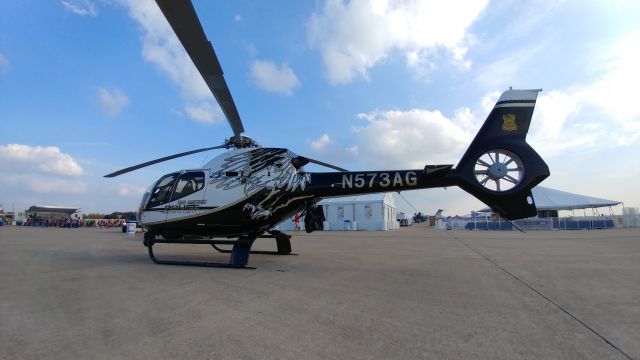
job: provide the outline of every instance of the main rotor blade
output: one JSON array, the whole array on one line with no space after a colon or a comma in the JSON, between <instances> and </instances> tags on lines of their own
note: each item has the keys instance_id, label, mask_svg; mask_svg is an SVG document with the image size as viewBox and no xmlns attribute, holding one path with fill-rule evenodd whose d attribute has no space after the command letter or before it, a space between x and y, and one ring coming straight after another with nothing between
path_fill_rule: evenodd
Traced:
<instances>
[{"instance_id":1,"label":"main rotor blade","mask_svg":"<svg viewBox=\"0 0 640 360\"><path fill-rule=\"evenodd\" d=\"M245 131L235 104L227 84L224 78L221 66L212 45L207 38L190 0L155 0L172 28L217 101L225 115L236 137Z\"/></svg>"},{"instance_id":2,"label":"main rotor blade","mask_svg":"<svg viewBox=\"0 0 640 360\"><path fill-rule=\"evenodd\" d=\"M333 169L344 172L348 172L349 170L343 168L327 163L317 160L309 158L310 157L303 157L306 159L311 163L315 163L315 164L319 165Z\"/></svg>"},{"instance_id":3,"label":"main rotor blade","mask_svg":"<svg viewBox=\"0 0 640 360\"><path fill-rule=\"evenodd\" d=\"M117 171L106 175L103 177L109 178L118 176L123 174L129 172L158 163L177 158L197 153L215 149L224 148L228 145L219 145L221 146L210 147L198 149L168 156L143 163L123 169Z\"/></svg>"}]
</instances>

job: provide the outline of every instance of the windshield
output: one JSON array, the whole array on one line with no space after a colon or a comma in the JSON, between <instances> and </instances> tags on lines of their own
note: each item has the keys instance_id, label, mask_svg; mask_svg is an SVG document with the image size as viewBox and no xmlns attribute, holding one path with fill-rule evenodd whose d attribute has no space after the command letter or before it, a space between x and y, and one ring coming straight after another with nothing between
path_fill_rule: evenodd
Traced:
<instances>
[{"instance_id":1,"label":"windshield","mask_svg":"<svg viewBox=\"0 0 640 360\"><path fill-rule=\"evenodd\" d=\"M174 173L165 176L158 181L150 196L149 202L146 208L150 208L158 206L168 202L170 197L172 188L176 178L178 174Z\"/></svg>"},{"instance_id":2,"label":"windshield","mask_svg":"<svg viewBox=\"0 0 640 360\"><path fill-rule=\"evenodd\" d=\"M171 201L173 201L187 196L204 188L205 179L204 172L200 171L196 171L192 172L187 172L181 175L178 179L176 183L175 189L171 197Z\"/></svg>"}]
</instances>

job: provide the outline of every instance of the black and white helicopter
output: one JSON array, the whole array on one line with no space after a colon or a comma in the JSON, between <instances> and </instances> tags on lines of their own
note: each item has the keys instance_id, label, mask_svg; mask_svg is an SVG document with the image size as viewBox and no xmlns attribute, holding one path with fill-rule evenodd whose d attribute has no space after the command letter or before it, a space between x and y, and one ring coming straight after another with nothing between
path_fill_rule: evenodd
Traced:
<instances>
[{"instance_id":1,"label":"black and white helicopter","mask_svg":"<svg viewBox=\"0 0 640 360\"><path fill-rule=\"evenodd\" d=\"M507 90L502 94L458 164L426 165L423 169L367 171L351 171L297 154L285 148L265 148L243 135L244 128L212 45L208 41L190 0L157 0L158 5L223 110L234 134L221 145L189 151L157 159L114 172L104 177L112 177L164 161L215 149L228 149L201 168L177 171L163 176L148 188L141 201L138 218L146 230L144 241L152 260L156 263L221 267L243 267L247 265L253 243L259 237L274 237L278 251L260 253L291 254L290 236L270 229L299 212L305 213L306 232L318 230L323 211L315 205L323 198L358 194L458 186L485 203L506 219L517 219L537 215L531 189L550 175L549 169L543 160L525 141L539 90ZM229 263L160 260L154 256L153 247L156 243L210 244L217 250L231 254ZM325 166L336 171L315 173L305 171L304 166L310 163ZM229 251L218 245L232 245Z\"/></svg>"}]
</instances>

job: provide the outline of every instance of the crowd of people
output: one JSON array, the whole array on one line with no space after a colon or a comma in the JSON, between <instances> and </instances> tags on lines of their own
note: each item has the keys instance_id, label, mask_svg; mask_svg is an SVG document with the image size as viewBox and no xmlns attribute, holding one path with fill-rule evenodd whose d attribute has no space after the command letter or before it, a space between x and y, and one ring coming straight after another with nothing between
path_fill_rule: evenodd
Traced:
<instances>
[{"instance_id":1,"label":"crowd of people","mask_svg":"<svg viewBox=\"0 0 640 360\"><path fill-rule=\"evenodd\" d=\"M16 225L21 226L46 227L68 228L91 227L107 228L118 227L122 227L125 223L125 219L80 219L78 218L74 219L70 218L46 219L29 216L26 220L17 222Z\"/></svg>"}]
</instances>

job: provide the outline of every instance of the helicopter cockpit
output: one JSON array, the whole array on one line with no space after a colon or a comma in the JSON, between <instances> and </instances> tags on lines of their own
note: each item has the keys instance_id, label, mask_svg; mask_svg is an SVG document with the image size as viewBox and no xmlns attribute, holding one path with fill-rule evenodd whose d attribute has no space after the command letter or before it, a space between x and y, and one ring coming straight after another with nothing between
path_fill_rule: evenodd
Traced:
<instances>
[{"instance_id":1,"label":"helicopter cockpit","mask_svg":"<svg viewBox=\"0 0 640 360\"><path fill-rule=\"evenodd\" d=\"M205 173L201 170L190 170L172 173L163 176L153 185L146 190L140 205L138 219L142 223L154 223L159 221L164 222L167 215L165 211L170 207L172 202L182 199L187 200L202 199L202 195L191 195L196 193L205 188Z\"/></svg>"},{"instance_id":2,"label":"helicopter cockpit","mask_svg":"<svg viewBox=\"0 0 640 360\"><path fill-rule=\"evenodd\" d=\"M140 209L150 209L188 196L198 191L202 190L205 186L205 175L203 171L185 171L181 173L174 173L168 174L159 179L154 186L146 191L142 201Z\"/></svg>"},{"instance_id":3,"label":"helicopter cockpit","mask_svg":"<svg viewBox=\"0 0 640 360\"><path fill-rule=\"evenodd\" d=\"M183 173L177 178L173 192L170 201L172 201L183 198L203 189L205 185L205 177L204 172L200 171L188 171Z\"/></svg>"},{"instance_id":4,"label":"helicopter cockpit","mask_svg":"<svg viewBox=\"0 0 640 360\"><path fill-rule=\"evenodd\" d=\"M163 204L168 202L171 194L171 190L173 186L178 175L178 173L173 173L164 176L158 181L153 189L150 193L150 196L147 203L143 208L149 209Z\"/></svg>"}]
</instances>

